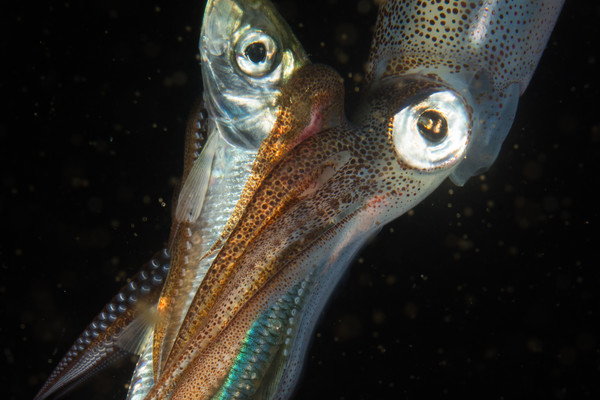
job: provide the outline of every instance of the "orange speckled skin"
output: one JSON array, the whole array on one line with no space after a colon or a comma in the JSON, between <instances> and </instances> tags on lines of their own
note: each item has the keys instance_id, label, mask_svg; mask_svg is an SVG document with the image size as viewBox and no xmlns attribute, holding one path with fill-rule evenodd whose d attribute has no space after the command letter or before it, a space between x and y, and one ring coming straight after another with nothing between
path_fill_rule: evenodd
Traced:
<instances>
[{"instance_id":1,"label":"orange speckled skin","mask_svg":"<svg viewBox=\"0 0 600 400\"><path fill-rule=\"evenodd\" d=\"M359 231L366 235L415 204L434 187L447 175L447 171L416 171L402 162L393 146L390 133L391 122L395 114L414 94L439 88L439 83L426 79L391 82L373 92L360 130L355 129L346 121L342 111L343 95L340 77L330 69L320 66L307 66L300 70L283 90L279 117L272 136L263 143L253 169L253 173L243 195L243 206L223 246L201 285L186 317L167 367L148 398L198 399L209 398L216 391L230 369L248 329L258 315L320 265L311 264L315 252L337 247L327 243L329 235L339 231L343 242L345 225L361 221Z\"/></svg>"}]
</instances>

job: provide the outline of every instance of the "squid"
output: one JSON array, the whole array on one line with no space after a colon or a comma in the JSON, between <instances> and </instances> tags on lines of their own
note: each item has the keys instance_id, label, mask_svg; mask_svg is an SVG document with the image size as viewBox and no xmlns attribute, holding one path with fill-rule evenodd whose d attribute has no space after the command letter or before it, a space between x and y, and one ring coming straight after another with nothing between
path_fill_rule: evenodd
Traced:
<instances>
[{"instance_id":1,"label":"squid","mask_svg":"<svg viewBox=\"0 0 600 400\"><path fill-rule=\"evenodd\" d=\"M365 243L389 223L416 206L447 178L459 185L492 166L513 121L520 96L526 89L564 2L560 0L500 1L384 1L380 7L359 106L351 115L345 115L343 78L328 66L312 64L285 22L268 0L208 0L205 10L200 41L204 94L188 123L183 176L168 244L107 305L64 356L35 399L40 400L62 393L117 359L132 354L139 358L129 386L128 399L287 399L293 395L317 319L348 266Z\"/></svg>"}]
</instances>

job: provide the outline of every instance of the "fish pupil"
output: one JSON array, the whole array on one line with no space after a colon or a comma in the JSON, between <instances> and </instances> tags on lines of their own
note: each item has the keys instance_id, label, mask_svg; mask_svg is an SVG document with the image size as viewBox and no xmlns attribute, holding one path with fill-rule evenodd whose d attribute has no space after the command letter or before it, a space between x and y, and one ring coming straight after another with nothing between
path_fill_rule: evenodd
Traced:
<instances>
[{"instance_id":1,"label":"fish pupil","mask_svg":"<svg viewBox=\"0 0 600 400\"><path fill-rule=\"evenodd\" d=\"M417 124L419 132L424 138L433 143L439 143L448 135L448 126L446 118L438 111L434 110L425 110L419 117Z\"/></svg>"},{"instance_id":2,"label":"fish pupil","mask_svg":"<svg viewBox=\"0 0 600 400\"><path fill-rule=\"evenodd\" d=\"M265 61L267 52L264 44L260 42L254 42L247 46L244 52L245 56L249 59L254 63L257 64Z\"/></svg>"}]
</instances>

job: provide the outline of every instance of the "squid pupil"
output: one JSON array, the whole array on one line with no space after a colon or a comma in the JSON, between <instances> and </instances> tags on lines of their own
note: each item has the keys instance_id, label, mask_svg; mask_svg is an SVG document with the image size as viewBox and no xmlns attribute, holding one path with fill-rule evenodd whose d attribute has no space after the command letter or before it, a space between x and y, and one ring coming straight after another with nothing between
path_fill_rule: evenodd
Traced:
<instances>
[{"instance_id":1,"label":"squid pupil","mask_svg":"<svg viewBox=\"0 0 600 400\"><path fill-rule=\"evenodd\" d=\"M448 133L448 126L446 118L439 112L435 110L425 110L419 117L417 124L418 129L420 134L427 140L434 143L438 143L444 140Z\"/></svg>"},{"instance_id":2,"label":"squid pupil","mask_svg":"<svg viewBox=\"0 0 600 400\"><path fill-rule=\"evenodd\" d=\"M264 44L260 42L254 42L247 46L244 52L245 56L249 59L254 63L257 64L265 61L266 57L266 48Z\"/></svg>"}]
</instances>

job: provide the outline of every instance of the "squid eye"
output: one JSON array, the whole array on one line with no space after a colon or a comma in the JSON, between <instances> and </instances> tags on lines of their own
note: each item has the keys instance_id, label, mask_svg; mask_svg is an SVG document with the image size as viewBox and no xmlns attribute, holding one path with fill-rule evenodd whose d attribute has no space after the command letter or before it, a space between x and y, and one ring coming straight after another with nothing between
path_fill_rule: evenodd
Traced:
<instances>
[{"instance_id":1,"label":"squid eye","mask_svg":"<svg viewBox=\"0 0 600 400\"><path fill-rule=\"evenodd\" d=\"M433 143L440 143L448 136L448 124L444 115L436 110L425 110L419 117L417 121L417 127L422 137Z\"/></svg>"},{"instance_id":2,"label":"squid eye","mask_svg":"<svg viewBox=\"0 0 600 400\"><path fill-rule=\"evenodd\" d=\"M273 70L275 65L275 60L277 55L278 45L272 37L261 31L257 30L250 30L238 39L235 48L235 54L236 62L241 71L253 77L261 77L267 74Z\"/></svg>"},{"instance_id":3,"label":"squid eye","mask_svg":"<svg viewBox=\"0 0 600 400\"><path fill-rule=\"evenodd\" d=\"M469 140L470 130L469 114L463 101L456 93L448 91L434 93L420 101L403 109L394 116L392 126L392 137L396 152L403 161L415 168L425 170L450 167L463 157Z\"/></svg>"}]
</instances>

